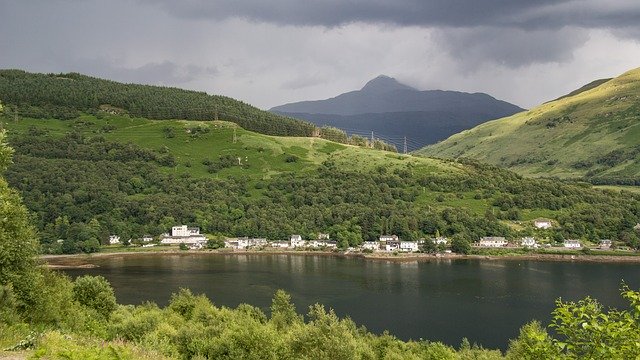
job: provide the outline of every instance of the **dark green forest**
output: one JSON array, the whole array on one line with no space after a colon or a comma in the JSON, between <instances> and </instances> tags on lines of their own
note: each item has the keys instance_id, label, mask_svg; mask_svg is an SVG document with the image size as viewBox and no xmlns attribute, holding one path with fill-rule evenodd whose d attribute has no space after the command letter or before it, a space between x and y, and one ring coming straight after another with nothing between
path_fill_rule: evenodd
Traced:
<instances>
[{"instance_id":1,"label":"dark green forest","mask_svg":"<svg viewBox=\"0 0 640 360\"><path fill-rule=\"evenodd\" d=\"M0 70L0 100L6 107L5 112L11 117L14 113L20 117L71 119L78 117L82 113L98 114L101 112L128 114L132 116L153 119L215 120L219 118L234 122L246 129L265 134L291 136L312 136L316 128L314 124L270 113L226 96L210 95L203 92L189 91L176 88L121 83L90 77L76 73L60 74L36 74L18 70Z\"/></svg>"},{"instance_id":2,"label":"dark green forest","mask_svg":"<svg viewBox=\"0 0 640 360\"><path fill-rule=\"evenodd\" d=\"M285 239L296 232L306 237L327 232L344 247L375 239L381 234L394 233L404 239L415 240L438 233L472 242L483 236L502 236L513 238L531 234L531 230L514 230L502 220L518 221L523 210L555 210L560 227L543 234L559 241L568 238L584 238L595 242L603 238L617 239L635 248L639 246L637 234L632 229L640 217L640 200L637 195L614 193L591 189L586 185L549 180L527 179L506 170L469 161L463 163L466 170L463 174L414 173L411 167L389 170L382 167L369 171L339 168L330 159L314 170L301 173L284 173L269 179L253 180L243 177L193 178L187 174L175 175L161 171L163 167L172 167L172 156L129 143L125 144L71 132L61 138L32 129L26 134L10 138L15 154L13 163L5 173L10 184L21 192L26 205L33 213L45 252L65 253L98 251L99 243L104 243L110 234L118 234L124 238L139 238L144 234L159 235L178 223L200 226L205 233L233 236L265 237L272 240ZM492 207L480 214L465 206L455 207L440 205L443 198L456 198L468 192L475 193L474 198L487 200ZM434 201L416 201L425 192L433 194Z\"/></svg>"}]
</instances>

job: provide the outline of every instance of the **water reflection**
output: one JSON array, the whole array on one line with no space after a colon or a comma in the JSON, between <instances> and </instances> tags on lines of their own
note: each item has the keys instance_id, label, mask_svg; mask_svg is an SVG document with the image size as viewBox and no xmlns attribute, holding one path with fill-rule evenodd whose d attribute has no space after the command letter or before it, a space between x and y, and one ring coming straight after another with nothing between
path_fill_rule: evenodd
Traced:
<instances>
[{"instance_id":1,"label":"water reflection","mask_svg":"<svg viewBox=\"0 0 640 360\"><path fill-rule=\"evenodd\" d=\"M268 311L273 292L282 288L290 293L300 312L306 313L309 305L321 302L341 316L349 315L355 321L378 333L386 329L403 339L422 338L441 341L457 346L463 336L489 347L506 347L509 338L515 337L520 326L536 318L547 323L556 298L576 300L590 294L607 306L623 306L618 289L623 278L631 287L640 288L640 282L636 274L640 266L633 264L613 264L518 261L441 260L429 262L387 262L326 256L278 255L209 255L177 254L157 256L118 256L93 259L99 268L68 270L69 275L93 274L105 276L114 285L119 302L137 304L149 300L165 305L172 293L185 286L196 293L206 293L216 304L234 307L241 303L249 303Z\"/></svg>"}]
</instances>

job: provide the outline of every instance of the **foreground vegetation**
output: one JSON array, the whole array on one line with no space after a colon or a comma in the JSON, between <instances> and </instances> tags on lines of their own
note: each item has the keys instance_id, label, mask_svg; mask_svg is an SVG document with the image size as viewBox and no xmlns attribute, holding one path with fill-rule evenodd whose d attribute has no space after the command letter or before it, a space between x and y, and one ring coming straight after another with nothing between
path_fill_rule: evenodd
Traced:
<instances>
[{"instance_id":1,"label":"foreground vegetation","mask_svg":"<svg viewBox=\"0 0 640 360\"><path fill-rule=\"evenodd\" d=\"M569 95L512 116L488 122L471 129L452 136L448 139L437 144L431 145L419 151L422 155L449 158L467 157L505 167L524 175L539 177L581 178L595 184L640 185L640 101L638 94L640 87L640 69L634 69L608 81L597 81Z\"/></svg>"}]
</instances>

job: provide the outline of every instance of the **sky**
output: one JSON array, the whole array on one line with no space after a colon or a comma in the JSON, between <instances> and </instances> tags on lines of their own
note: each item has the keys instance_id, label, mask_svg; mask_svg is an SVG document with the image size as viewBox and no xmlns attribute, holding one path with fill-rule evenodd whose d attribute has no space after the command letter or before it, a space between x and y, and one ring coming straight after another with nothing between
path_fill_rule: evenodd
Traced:
<instances>
[{"instance_id":1,"label":"sky","mask_svg":"<svg viewBox=\"0 0 640 360\"><path fill-rule=\"evenodd\" d=\"M323 99L360 88L369 80L383 73L420 90L437 89L487 93L497 98L528 108L565 94L595 79L615 76L640 66L640 0L269 0L0 0L0 67L47 73L77 72L118 81L180 87L233 97L264 109L295 101Z\"/></svg>"}]
</instances>

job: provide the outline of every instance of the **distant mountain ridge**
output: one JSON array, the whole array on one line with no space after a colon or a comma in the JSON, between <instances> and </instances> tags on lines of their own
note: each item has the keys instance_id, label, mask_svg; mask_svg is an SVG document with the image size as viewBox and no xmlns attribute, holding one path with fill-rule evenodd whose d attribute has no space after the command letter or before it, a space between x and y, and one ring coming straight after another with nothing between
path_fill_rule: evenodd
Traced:
<instances>
[{"instance_id":1,"label":"distant mountain ridge","mask_svg":"<svg viewBox=\"0 0 640 360\"><path fill-rule=\"evenodd\" d=\"M329 99L297 102L274 107L270 111L312 122L320 126L327 125L343 129L350 133L368 134L372 131L388 138L400 148L399 138L406 136L410 139L410 150L441 140L453 134L486 121L524 111L520 107L494 98L484 93L468 93L455 91L433 90L422 91L401 83L390 77L382 75L367 82L362 89L345 93Z\"/></svg>"},{"instance_id":2,"label":"distant mountain ridge","mask_svg":"<svg viewBox=\"0 0 640 360\"><path fill-rule=\"evenodd\" d=\"M565 178L582 178L597 184L640 185L640 68L627 72L615 78L596 80L564 96L519 114L489 122L452 136L445 140L417 152L427 156L451 158L466 157L506 167L524 175L537 176L551 176Z\"/></svg>"}]
</instances>

